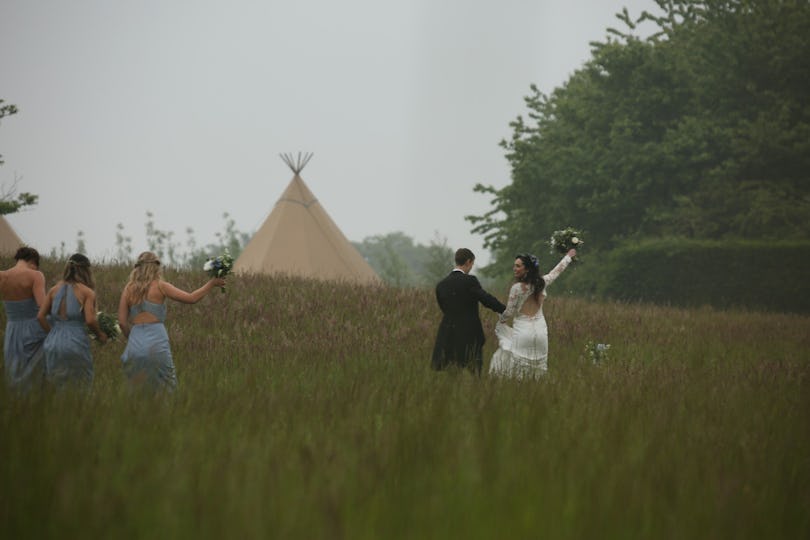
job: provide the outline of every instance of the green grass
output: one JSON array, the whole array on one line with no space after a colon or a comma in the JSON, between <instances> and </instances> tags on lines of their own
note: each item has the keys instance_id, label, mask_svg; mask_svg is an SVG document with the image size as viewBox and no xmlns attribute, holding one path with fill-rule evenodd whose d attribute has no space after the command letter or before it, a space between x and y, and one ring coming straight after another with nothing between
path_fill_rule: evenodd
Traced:
<instances>
[{"instance_id":1,"label":"green grass","mask_svg":"<svg viewBox=\"0 0 810 540\"><path fill-rule=\"evenodd\" d=\"M0 389L0 535L4 538L461 538L807 538L810 534L810 318L792 315L678 309L555 298L552 287L545 309L550 329L550 373L541 381L511 381L428 369L439 314L432 291L365 288L281 278L230 278L228 294L213 293L195 306L170 305L168 325L180 386L176 395L155 399L131 395L125 386L119 358L124 343L94 344L96 379L90 395L52 394L17 398ZM101 308L113 314L128 268L96 268ZM594 367L583 358L587 341L611 343L610 360ZM168 279L183 288L195 288L206 278L200 273L171 273ZM494 351L493 313L484 311L488 337L485 359ZM61 268L44 265L51 285Z\"/></svg>"}]
</instances>

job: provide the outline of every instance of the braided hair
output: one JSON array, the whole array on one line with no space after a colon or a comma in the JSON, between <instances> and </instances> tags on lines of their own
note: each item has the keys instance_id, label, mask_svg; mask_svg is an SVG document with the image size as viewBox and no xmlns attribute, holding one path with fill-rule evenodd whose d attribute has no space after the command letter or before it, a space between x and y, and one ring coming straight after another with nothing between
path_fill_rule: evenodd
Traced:
<instances>
[{"instance_id":1,"label":"braided hair","mask_svg":"<svg viewBox=\"0 0 810 540\"><path fill-rule=\"evenodd\" d=\"M64 269L63 276L63 280L67 283L81 283L94 290L95 285L91 270L90 260L84 255L79 253L75 253L69 257Z\"/></svg>"}]
</instances>

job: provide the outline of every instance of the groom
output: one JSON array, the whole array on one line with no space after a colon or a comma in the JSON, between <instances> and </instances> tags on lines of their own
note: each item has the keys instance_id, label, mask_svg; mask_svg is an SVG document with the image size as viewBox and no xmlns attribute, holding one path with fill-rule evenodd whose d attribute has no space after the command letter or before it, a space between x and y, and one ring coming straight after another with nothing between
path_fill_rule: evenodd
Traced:
<instances>
[{"instance_id":1,"label":"groom","mask_svg":"<svg viewBox=\"0 0 810 540\"><path fill-rule=\"evenodd\" d=\"M477 278L469 274L474 264L475 256L469 249L461 248L455 252L455 269L436 286L436 297L443 315L438 331L432 357L432 369L442 370L451 365L472 369L479 375L482 367L482 349L485 339L479 315L478 303L500 314L505 310L505 306L490 294L483 290Z\"/></svg>"}]
</instances>

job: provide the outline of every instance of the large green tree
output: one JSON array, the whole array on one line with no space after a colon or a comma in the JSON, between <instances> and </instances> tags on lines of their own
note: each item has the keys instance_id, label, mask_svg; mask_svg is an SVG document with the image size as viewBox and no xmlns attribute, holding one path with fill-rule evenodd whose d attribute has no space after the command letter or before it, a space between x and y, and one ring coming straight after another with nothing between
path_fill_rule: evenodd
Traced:
<instances>
[{"instance_id":1,"label":"large green tree","mask_svg":"<svg viewBox=\"0 0 810 540\"><path fill-rule=\"evenodd\" d=\"M0 192L0 215L4 215L16 212L26 206L36 204L38 196L25 192L17 194L16 189L19 179L15 178L14 182L9 190L3 188ZM17 106L10 104L4 105L5 101L0 98L0 119L18 113ZM2 155L0 155L0 166L5 162L2 159Z\"/></svg>"},{"instance_id":2,"label":"large green tree","mask_svg":"<svg viewBox=\"0 0 810 540\"><path fill-rule=\"evenodd\" d=\"M662 16L643 13L633 20L626 11L618 15L626 29L609 29L606 41L593 43L592 58L563 85L547 96L534 87L525 99L528 113L512 122L513 136L502 143L512 170L511 183L500 189L478 185L475 190L492 196L492 210L484 215L468 217L502 265L516 249L542 250L551 231L570 225L584 228L598 244L606 246L640 236L677 235L696 238L810 238L810 101L806 87L810 77L810 2L781 0L657 0ZM657 30L644 39L635 36L637 26L645 21Z\"/></svg>"}]
</instances>

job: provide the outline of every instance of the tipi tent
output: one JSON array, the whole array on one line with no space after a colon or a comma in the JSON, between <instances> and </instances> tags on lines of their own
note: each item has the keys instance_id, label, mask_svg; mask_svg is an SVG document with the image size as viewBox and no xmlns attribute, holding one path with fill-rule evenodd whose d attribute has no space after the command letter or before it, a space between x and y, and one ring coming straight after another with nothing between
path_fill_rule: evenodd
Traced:
<instances>
[{"instance_id":1,"label":"tipi tent","mask_svg":"<svg viewBox=\"0 0 810 540\"><path fill-rule=\"evenodd\" d=\"M0 214L0 255L14 255L19 247L23 246L23 243L11 226L4 217Z\"/></svg>"},{"instance_id":2,"label":"tipi tent","mask_svg":"<svg viewBox=\"0 0 810 540\"><path fill-rule=\"evenodd\" d=\"M301 178L300 173L313 154L299 154L296 159L287 154L282 154L282 158L293 171L294 176L268 216L235 262L234 271L238 273L273 274L284 274L326 280L348 281L367 284L380 283L379 278L371 267L344 235L326 212Z\"/></svg>"}]
</instances>

